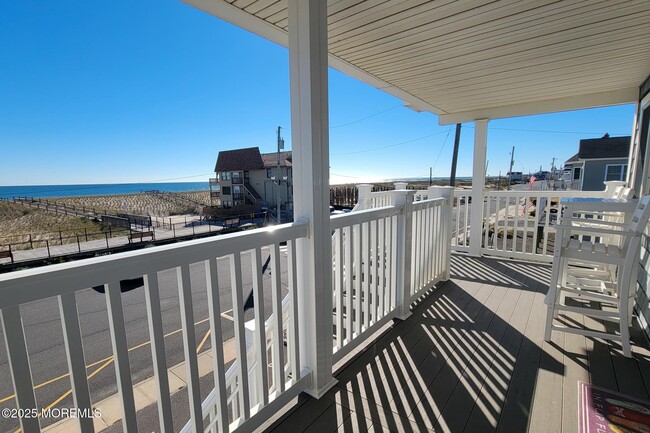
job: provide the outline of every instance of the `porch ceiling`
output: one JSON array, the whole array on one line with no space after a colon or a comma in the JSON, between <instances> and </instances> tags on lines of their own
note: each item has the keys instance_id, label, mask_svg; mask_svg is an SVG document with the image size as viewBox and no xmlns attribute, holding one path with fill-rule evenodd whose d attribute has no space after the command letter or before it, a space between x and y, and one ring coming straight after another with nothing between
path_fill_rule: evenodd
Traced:
<instances>
[{"instance_id":1,"label":"porch ceiling","mask_svg":"<svg viewBox=\"0 0 650 433\"><path fill-rule=\"evenodd\" d=\"M389 0L328 0L330 66L362 80L399 98L414 109L439 114L441 124L488 118L498 118L633 102L637 100L639 86L650 71L650 47L647 43L650 1L644 0ZM189 4L268 39L287 46L287 0L182 0Z\"/></svg>"}]
</instances>

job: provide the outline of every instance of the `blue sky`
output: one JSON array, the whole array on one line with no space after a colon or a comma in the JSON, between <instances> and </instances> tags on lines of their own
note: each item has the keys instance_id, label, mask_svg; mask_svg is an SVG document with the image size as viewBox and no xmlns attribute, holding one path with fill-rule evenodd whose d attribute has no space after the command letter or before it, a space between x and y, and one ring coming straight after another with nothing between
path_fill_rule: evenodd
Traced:
<instances>
[{"instance_id":1,"label":"blue sky","mask_svg":"<svg viewBox=\"0 0 650 433\"><path fill-rule=\"evenodd\" d=\"M116 1L106 2L69 1L51 2L6 2L0 20L0 185L150 182L159 181L201 181L210 176L219 150L258 146L263 153L276 150L275 128L282 125L286 145L291 146L288 65L288 50L214 18L178 1ZM401 106L400 100L330 69L330 162L333 181L360 181L370 179L428 176L430 166L437 177L449 175L454 133L450 126L438 126L437 117L429 113L418 113ZM608 131L611 135L628 135L631 131L634 106L623 106L490 121L488 141L489 176L507 172L511 147L516 146L514 170L527 172L550 167L553 156L562 162L576 153L579 139L597 137ZM458 176L471 176L473 129L471 123L463 125L458 168Z\"/></svg>"}]
</instances>

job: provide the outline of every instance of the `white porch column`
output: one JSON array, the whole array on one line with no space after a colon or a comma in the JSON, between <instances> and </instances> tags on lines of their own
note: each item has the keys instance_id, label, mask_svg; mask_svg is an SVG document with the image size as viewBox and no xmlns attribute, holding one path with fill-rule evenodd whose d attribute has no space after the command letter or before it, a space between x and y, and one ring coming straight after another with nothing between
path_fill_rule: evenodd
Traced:
<instances>
[{"instance_id":1,"label":"white porch column","mask_svg":"<svg viewBox=\"0 0 650 433\"><path fill-rule=\"evenodd\" d=\"M312 370L312 384L309 393L318 399L337 382L332 376L332 355L333 351L332 270L331 237L329 215L329 155L328 110L327 11L327 2L316 0L288 0L288 15L291 109L294 185L294 214L296 220L303 218L309 219L309 239L298 239L297 246L299 297L300 355L302 366Z\"/></svg>"},{"instance_id":2,"label":"white porch column","mask_svg":"<svg viewBox=\"0 0 650 433\"><path fill-rule=\"evenodd\" d=\"M475 120L475 131L473 161L471 205L470 230L470 239L469 254L473 256L480 256L482 233L483 213L484 209L483 202L483 194L485 186L485 177L487 138L487 129L488 119Z\"/></svg>"}]
</instances>

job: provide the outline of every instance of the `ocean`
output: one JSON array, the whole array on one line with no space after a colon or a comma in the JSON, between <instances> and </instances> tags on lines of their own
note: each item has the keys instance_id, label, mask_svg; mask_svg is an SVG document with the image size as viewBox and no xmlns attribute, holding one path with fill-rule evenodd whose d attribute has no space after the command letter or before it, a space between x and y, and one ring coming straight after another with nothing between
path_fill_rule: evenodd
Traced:
<instances>
[{"instance_id":1,"label":"ocean","mask_svg":"<svg viewBox=\"0 0 650 433\"><path fill-rule=\"evenodd\" d=\"M116 184L90 184L68 185L40 185L18 186L0 186L0 198L11 198L15 196L23 196L40 198L100 195L129 194L139 193L151 190L156 190L170 192L180 192L209 190L209 182L177 182L175 183L138 183Z\"/></svg>"}]
</instances>

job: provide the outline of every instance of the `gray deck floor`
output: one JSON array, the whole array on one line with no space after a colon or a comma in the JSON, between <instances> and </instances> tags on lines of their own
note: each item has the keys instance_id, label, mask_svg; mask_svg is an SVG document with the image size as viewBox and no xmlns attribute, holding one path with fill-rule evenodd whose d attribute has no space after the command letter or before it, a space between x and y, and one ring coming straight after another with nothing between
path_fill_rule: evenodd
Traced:
<instances>
[{"instance_id":1,"label":"gray deck floor","mask_svg":"<svg viewBox=\"0 0 650 433\"><path fill-rule=\"evenodd\" d=\"M572 334L554 333L551 343L543 342L545 311L543 299L548 287L549 266L494 259L476 259L454 254L452 261L452 278L424 300L407 320L394 324L372 345L334 374L339 382L324 398L317 400L303 394L287 408L285 415L265 430L272 433L291 432L469 432L576 432L578 428L578 381L588 382L646 400L650 397L650 354L645 337L636 326L634 333L634 360L623 357L619 346ZM562 318L585 324L580 315ZM586 325L597 328L598 323L590 321Z\"/></svg>"}]
</instances>

